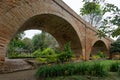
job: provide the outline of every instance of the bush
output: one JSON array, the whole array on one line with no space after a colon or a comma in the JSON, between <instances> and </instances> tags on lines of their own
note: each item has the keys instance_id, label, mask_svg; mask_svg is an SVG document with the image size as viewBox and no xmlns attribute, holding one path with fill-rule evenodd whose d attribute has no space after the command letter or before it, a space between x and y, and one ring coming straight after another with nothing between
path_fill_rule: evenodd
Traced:
<instances>
[{"instance_id":1,"label":"bush","mask_svg":"<svg viewBox=\"0 0 120 80\"><path fill-rule=\"evenodd\" d=\"M84 62L83 62L79 64L76 64L75 68L75 72L76 74L85 75L89 73L88 71L90 66L86 63Z\"/></svg>"},{"instance_id":2,"label":"bush","mask_svg":"<svg viewBox=\"0 0 120 80\"><path fill-rule=\"evenodd\" d=\"M36 60L42 63L47 63L47 62L46 58L36 58Z\"/></svg>"},{"instance_id":3,"label":"bush","mask_svg":"<svg viewBox=\"0 0 120 80\"><path fill-rule=\"evenodd\" d=\"M92 58L93 60L97 60L101 58L99 55L93 55Z\"/></svg>"},{"instance_id":4,"label":"bush","mask_svg":"<svg viewBox=\"0 0 120 80\"><path fill-rule=\"evenodd\" d=\"M55 51L54 50L50 48L47 48L43 50L41 56L39 57L47 57L51 55L55 55Z\"/></svg>"},{"instance_id":5,"label":"bush","mask_svg":"<svg viewBox=\"0 0 120 80\"><path fill-rule=\"evenodd\" d=\"M18 53L10 53L8 54L8 58L12 59L10 58L14 58L18 57Z\"/></svg>"},{"instance_id":6,"label":"bush","mask_svg":"<svg viewBox=\"0 0 120 80\"><path fill-rule=\"evenodd\" d=\"M99 62L94 62L94 64L92 64L90 69L88 70L90 70L90 74L94 76L98 76L102 77L107 75L107 70L105 70L105 66L103 65Z\"/></svg>"},{"instance_id":7,"label":"bush","mask_svg":"<svg viewBox=\"0 0 120 80\"><path fill-rule=\"evenodd\" d=\"M100 56L102 58L106 58L106 54L101 51L98 51L96 55Z\"/></svg>"},{"instance_id":8,"label":"bush","mask_svg":"<svg viewBox=\"0 0 120 80\"><path fill-rule=\"evenodd\" d=\"M10 53L9 55L8 53L8 58L12 59L15 58L33 58L35 57L31 54L27 54L23 53L25 54L14 53Z\"/></svg>"},{"instance_id":9,"label":"bush","mask_svg":"<svg viewBox=\"0 0 120 80\"><path fill-rule=\"evenodd\" d=\"M50 48L48 48L44 49L41 53L40 51L35 51L35 53L33 53L36 57L37 55L37 60L40 62L48 63L52 62L56 62L57 60L57 55L54 50Z\"/></svg>"},{"instance_id":10,"label":"bush","mask_svg":"<svg viewBox=\"0 0 120 80\"><path fill-rule=\"evenodd\" d=\"M113 72L117 72L120 64L120 62L113 62L110 66L110 71Z\"/></svg>"},{"instance_id":11,"label":"bush","mask_svg":"<svg viewBox=\"0 0 120 80\"><path fill-rule=\"evenodd\" d=\"M63 63L63 62L68 61L70 61L73 56L73 53L70 46L70 42L66 44L64 48L64 51L60 54L58 56L58 60Z\"/></svg>"},{"instance_id":12,"label":"bush","mask_svg":"<svg viewBox=\"0 0 120 80\"><path fill-rule=\"evenodd\" d=\"M36 75L37 78L42 77L50 77L63 76L76 75L80 74L81 75L87 75L98 76L102 77L106 75L107 75L107 70L105 70L104 66L100 63L94 62L96 63L91 64L84 62L82 63L74 63L64 64L50 65L52 66L46 65L41 67L37 70Z\"/></svg>"},{"instance_id":13,"label":"bush","mask_svg":"<svg viewBox=\"0 0 120 80\"><path fill-rule=\"evenodd\" d=\"M39 50L37 50L31 54L33 55L33 56L37 58L40 57L42 52L40 51L42 50L37 49Z\"/></svg>"},{"instance_id":14,"label":"bush","mask_svg":"<svg viewBox=\"0 0 120 80\"><path fill-rule=\"evenodd\" d=\"M36 73L36 76L37 78L42 77L48 77L61 76L69 75L73 75L74 71L74 65L70 64L66 65L67 64L61 65L63 64L59 64L57 65L53 65L51 66L47 65L40 67Z\"/></svg>"}]
</instances>

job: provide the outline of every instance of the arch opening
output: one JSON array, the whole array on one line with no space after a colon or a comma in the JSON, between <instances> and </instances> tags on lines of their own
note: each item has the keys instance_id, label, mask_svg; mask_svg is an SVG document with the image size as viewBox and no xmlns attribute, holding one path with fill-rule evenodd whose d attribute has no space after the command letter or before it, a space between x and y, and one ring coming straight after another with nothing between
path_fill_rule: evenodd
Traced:
<instances>
[{"instance_id":1,"label":"arch opening","mask_svg":"<svg viewBox=\"0 0 120 80\"><path fill-rule=\"evenodd\" d=\"M90 58L100 52L101 52L105 55L108 56L108 50L104 42L100 40L98 41L96 41L94 45L93 44L92 49L90 54Z\"/></svg>"},{"instance_id":2,"label":"arch opening","mask_svg":"<svg viewBox=\"0 0 120 80\"><path fill-rule=\"evenodd\" d=\"M28 30L21 32L17 34L16 35L10 42L8 46L7 53L7 57L11 56L13 54L17 54L15 55L20 54L31 54L39 49L40 50L42 51L44 49L49 48L57 50L59 50L59 45L55 38L50 34L46 32L39 30Z\"/></svg>"}]
</instances>

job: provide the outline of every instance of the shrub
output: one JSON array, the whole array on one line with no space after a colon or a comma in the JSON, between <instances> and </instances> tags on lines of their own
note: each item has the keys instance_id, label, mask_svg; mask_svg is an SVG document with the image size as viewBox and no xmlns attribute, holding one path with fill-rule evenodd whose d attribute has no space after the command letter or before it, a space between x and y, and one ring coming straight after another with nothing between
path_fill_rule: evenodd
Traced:
<instances>
[{"instance_id":1,"label":"shrub","mask_svg":"<svg viewBox=\"0 0 120 80\"><path fill-rule=\"evenodd\" d=\"M90 70L90 74L94 76L101 76L102 77L107 75L107 70L105 70L105 66L103 65L99 62L94 62L94 64L92 64L90 69L88 70Z\"/></svg>"},{"instance_id":2,"label":"shrub","mask_svg":"<svg viewBox=\"0 0 120 80\"><path fill-rule=\"evenodd\" d=\"M10 53L8 54L8 58L12 59L10 58L14 58L18 57L18 53Z\"/></svg>"},{"instance_id":3,"label":"shrub","mask_svg":"<svg viewBox=\"0 0 120 80\"><path fill-rule=\"evenodd\" d=\"M106 58L106 54L101 51L99 51L95 54L101 57L102 58Z\"/></svg>"},{"instance_id":4,"label":"shrub","mask_svg":"<svg viewBox=\"0 0 120 80\"><path fill-rule=\"evenodd\" d=\"M47 63L47 62L46 58L36 58L36 60L42 63Z\"/></svg>"},{"instance_id":5,"label":"shrub","mask_svg":"<svg viewBox=\"0 0 120 80\"><path fill-rule=\"evenodd\" d=\"M117 72L120 64L120 62L113 62L110 66L110 71L113 72Z\"/></svg>"},{"instance_id":6,"label":"shrub","mask_svg":"<svg viewBox=\"0 0 120 80\"><path fill-rule=\"evenodd\" d=\"M87 75L98 76L102 77L106 75L107 75L107 70L105 70L104 66L100 63L99 63L96 62L91 64L84 62L82 63L72 63L64 64L50 65L46 65L41 67L37 70L36 75L37 78L42 77L52 77L61 76L65 76L74 75L72 74L76 75L80 74L81 75Z\"/></svg>"},{"instance_id":7,"label":"shrub","mask_svg":"<svg viewBox=\"0 0 120 80\"><path fill-rule=\"evenodd\" d=\"M39 50L37 50L31 54L33 55L33 56L37 58L40 57L42 52L40 51L42 50L37 49Z\"/></svg>"},{"instance_id":8,"label":"shrub","mask_svg":"<svg viewBox=\"0 0 120 80\"><path fill-rule=\"evenodd\" d=\"M37 78L42 77L49 77L60 76L73 75L74 71L74 65L70 64L59 64L57 65L50 65L52 66L47 65L40 67L36 73L36 76Z\"/></svg>"},{"instance_id":9,"label":"shrub","mask_svg":"<svg viewBox=\"0 0 120 80\"><path fill-rule=\"evenodd\" d=\"M27 54L23 53L25 54L14 53L10 53L9 55L8 53L8 58L12 59L15 58L33 58L35 57L31 54Z\"/></svg>"},{"instance_id":10,"label":"shrub","mask_svg":"<svg viewBox=\"0 0 120 80\"><path fill-rule=\"evenodd\" d=\"M93 55L92 58L93 60L97 60L101 58L99 55Z\"/></svg>"},{"instance_id":11,"label":"shrub","mask_svg":"<svg viewBox=\"0 0 120 80\"><path fill-rule=\"evenodd\" d=\"M66 44L64 48L64 51L60 54L58 56L58 60L63 63L63 62L68 61L70 61L73 56L73 53L70 46L70 42Z\"/></svg>"},{"instance_id":12,"label":"shrub","mask_svg":"<svg viewBox=\"0 0 120 80\"><path fill-rule=\"evenodd\" d=\"M118 75L120 75L120 64L118 67Z\"/></svg>"},{"instance_id":13,"label":"shrub","mask_svg":"<svg viewBox=\"0 0 120 80\"><path fill-rule=\"evenodd\" d=\"M54 50L50 48L47 48L42 51L42 55L39 57L46 57L51 55L55 55L55 51Z\"/></svg>"},{"instance_id":14,"label":"shrub","mask_svg":"<svg viewBox=\"0 0 120 80\"><path fill-rule=\"evenodd\" d=\"M47 48L42 51L43 52L38 51L35 53L33 53L37 56L37 60L40 62L50 63L51 62L56 62L57 60L57 55L54 50L50 48Z\"/></svg>"},{"instance_id":15,"label":"shrub","mask_svg":"<svg viewBox=\"0 0 120 80\"><path fill-rule=\"evenodd\" d=\"M77 74L84 75L88 74L89 67L90 67L87 63L83 62L81 63L76 65L75 68L75 73Z\"/></svg>"}]
</instances>

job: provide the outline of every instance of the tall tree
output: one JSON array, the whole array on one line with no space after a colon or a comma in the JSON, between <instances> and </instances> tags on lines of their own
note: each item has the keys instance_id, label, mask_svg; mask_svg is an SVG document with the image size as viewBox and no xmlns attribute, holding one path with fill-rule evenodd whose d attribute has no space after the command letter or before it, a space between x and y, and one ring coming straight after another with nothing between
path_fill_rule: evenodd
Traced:
<instances>
[{"instance_id":1,"label":"tall tree","mask_svg":"<svg viewBox=\"0 0 120 80\"><path fill-rule=\"evenodd\" d=\"M120 9L116 6L112 4L106 3L105 0L83 0L84 4L82 9L81 7L80 13L81 11L81 15L83 15L86 21L89 22L94 26L98 27L99 31L98 29L98 36L101 37L105 37L107 33L108 36L111 36L112 34L113 37L119 35L120 33L120 28L117 26L120 26ZM112 14L106 17L104 16L107 14L109 13ZM117 29L114 29L116 28L112 26L116 25Z\"/></svg>"},{"instance_id":2,"label":"tall tree","mask_svg":"<svg viewBox=\"0 0 120 80\"><path fill-rule=\"evenodd\" d=\"M110 53L111 53L111 57L112 59L112 55L116 54L115 53L119 54L120 57L120 39L117 39L116 41L111 44Z\"/></svg>"},{"instance_id":3,"label":"tall tree","mask_svg":"<svg viewBox=\"0 0 120 80\"><path fill-rule=\"evenodd\" d=\"M84 19L92 25L96 27L98 27L102 25L101 22L103 17L105 13L103 9L103 6L102 8L100 3L101 3L105 2L101 0L83 0L84 4L82 8L80 9L80 13Z\"/></svg>"},{"instance_id":4,"label":"tall tree","mask_svg":"<svg viewBox=\"0 0 120 80\"><path fill-rule=\"evenodd\" d=\"M94 26L98 26L98 24L102 18L103 14L102 12L99 4L94 2L85 2L85 4L84 4L82 9L81 7L80 13L81 11L81 15L83 15L83 18L92 25Z\"/></svg>"},{"instance_id":5,"label":"tall tree","mask_svg":"<svg viewBox=\"0 0 120 80\"><path fill-rule=\"evenodd\" d=\"M54 37L50 35L50 34L43 31L41 32L43 33L37 34L35 35L32 40L34 48L34 50L41 49L39 50L43 50L45 48L50 47L48 48L53 48L58 47L58 44Z\"/></svg>"},{"instance_id":6,"label":"tall tree","mask_svg":"<svg viewBox=\"0 0 120 80\"><path fill-rule=\"evenodd\" d=\"M24 45L23 49L27 50L30 54L33 50L33 47L32 40L29 38L24 38L22 41Z\"/></svg>"},{"instance_id":7,"label":"tall tree","mask_svg":"<svg viewBox=\"0 0 120 80\"><path fill-rule=\"evenodd\" d=\"M17 47L18 48L22 48L24 45L22 41L21 41L25 34L24 32L17 34L10 42L8 46L8 53L12 53L16 52Z\"/></svg>"},{"instance_id":8,"label":"tall tree","mask_svg":"<svg viewBox=\"0 0 120 80\"><path fill-rule=\"evenodd\" d=\"M111 12L115 12L116 6L115 6L112 4L106 3L105 0L83 0L84 4L82 8L80 9L80 13L86 21L90 23L92 25L96 27L99 27L105 25L105 22L104 21L106 13Z\"/></svg>"},{"instance_id":9,"label":"tall tree","mask_svg":"<svg viewBox=\"0 0 120 80\"><path fill-rule=\"evenodd\" d=\"M120 35L120 9L116 6L112 4L107 4L108 8L107 6L104 10L109 12L112 14L108 16L104 19L104 22L103 20L104 25L100 27L100 29L98 33L99 34L97 35L102 34L104 35L100 35L103 37L106 36L103 34L106 34L106 33L110 35L111 36L112 34L112 37L116 37Z\"/></svg>"},{"instance_id":10,"label":"tall tree","mask_svg":"<svg viewBox=\"0 0 120 80\"><path fill-rule=\"evenodd\" d=\"M33 36L32 40L34 48L34 50L41 49L39 50L44 50L42 49L46 48L45 37L45 32L41 31L43 32L41 34L37 34Z\"/></svg>"}]
</instances>

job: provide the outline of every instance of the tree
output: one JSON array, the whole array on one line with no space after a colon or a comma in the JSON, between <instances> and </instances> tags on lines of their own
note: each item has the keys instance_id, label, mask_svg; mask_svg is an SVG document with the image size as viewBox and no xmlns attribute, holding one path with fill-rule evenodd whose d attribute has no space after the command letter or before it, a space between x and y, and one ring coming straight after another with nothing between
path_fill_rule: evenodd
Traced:
<instances>
[{"instance_id":1,"label":"tree","mask_svg":"<svg viewBox=\"0 0 120 80\"><path fill-rule=\"evenodd\" d=\"M73 56L73 50L72 52L70 45L72 44L69 42L65 44L64 49L62 53L58 55L58 60L63 63L63 62L67 61L71 61L70 60Z\"/></svg>"},{"instance_id":2,"label":"tree","mask_svg":"<svg viewBox=\"0 0 120 80\"><path fill-rule=\"evenodd\" d=\"M105 37L107 33L108 36L114 35L112 36L118 35L118 32L120 35L120 28L115 29L113 30L114 27L110 27L114 25L118 26L119 23L120 25L120 20L119 22L120 18L119 11L120 11L117 6L113 5L114 4L105 3L105 0L83 0L84 4L82 9L81 7L80 13L81 11L81 15L83 15L86 21L89 22L94 26L98 27L98 29L99 29L97 34L98 34L99 37L102 37L100 36ZM106 13L109 13L113 16L109 16L105 17L104 15L106 15Z\"/></svg>"},{"instance_id":3,"label":"tree","mask_svg":"<svg viewBox=\"0 0 120 80\"><path fill-rule=\"evenodd\" d=\"M103 17L106 12L107 11L104 11L105 6L104 8L101 4L102 3L103 5L104 1L102 0L83 0L84 4L82 8L80 10L80 14L82 15L83 19L84 19L92 25L96 27L98 27L102 25L102 21Z\"/></svg>"},{"instance_id":4,"label":"tree","mask_svg":"<svg viewBox=\"0 0 120 80\"><path fill-rule=\"evenodd\" d=\"M28 51L29 51L30 54L33 50L33 46L32 41L30 38L24 38L22 41L24 45L23 49L24 49Z\"/></svg>"},{"instance_id":5,"label":"tree","mask_svg":"<svg viewBox=\"0 0 120 80\"><path fill-rule=\"evenodd\" d=\"M58 43L54 37L48 33L46 33L45 37L46 35L45 40L45 41L47 45L49 48L53 48L54 49L59 48L59 44Z\"/></svg>"},{"instance_id":6,"label":"tree","mask_svg":"<svg viewBox=\"0 0 120 80\"><path fill-rule=\"evenodd\" d=\"M32 43L33 41L34 50L41 49L39 50L43 51L43 49L48 48L54 48L59 47L57 42L53 36L52 36L48 33L42 31L42 33L38 34L37 33L34 37L33 35Z\"/></svg>"},{"instance_id":7,"label":"tree","mask_svg":"<svg viewBox=\"0 0 120 80\"><path fill-rule=\"evenodd\" d=\"M17 34L10 42L8 46L8 53L15 53L16 51L16 49L21 48L23 48L24 45L22 41L21 41L23 37L25 34L24 32Z\"/></svg>"},{"instance_id":8,"label":"tree","mask_svg":"<svg viewBox=\"0 0 120 80\"><path fill-rule=\"evenodd\" d=\"M33 36L32 40L34 48L34 50L40 49L41 51L48 46L46 45L45 40L45 32L41 31L43 32L41 34L37 34Z\"/></svg>"},{"instance_id":9,"label":"tree","mask_svg":"<svg viewBox=\"0 0 120 80\"><path fill-rule=\"evenodd\" d=\"M111 58L112 56L112 54L117 53L119 53L120 56L120 39L117 39L116 41L111 44L110 52L111 54Z\"/></svg>"},{"instance_id":10,"label":"tree","mask_svg":"<svg viewBox=\"0 0 120 80\"><path fill-rule=\"evenodd\" d=\"M82 7L80 11L81 13L81 14L86 21L90 23L90 24L94 26L98 26L98 23L102 20L103 14L99 4L94 2L85 2L83 6L83 9Z\"/></svg>"}]
</instances>

